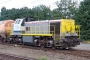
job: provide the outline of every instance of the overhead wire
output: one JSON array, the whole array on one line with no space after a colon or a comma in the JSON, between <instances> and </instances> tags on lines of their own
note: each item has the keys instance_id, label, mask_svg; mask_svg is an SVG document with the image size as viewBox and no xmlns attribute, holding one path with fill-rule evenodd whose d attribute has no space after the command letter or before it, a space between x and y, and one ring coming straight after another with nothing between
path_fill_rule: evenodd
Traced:
<instances>
[{"instance_id":1,"label":"overhead wire","mask_svg":"<svg viewBox=\"0 0 90 60\"><path fill-rule=\"evenodd\" d=\"M9 14L7 15L3 15L3 18L5 16L12 15L14 14ZM11 1L12 0L10 0L3 2L3 3ZM38 0L36 0L30 3L34 3ZM24 6L28 4L31 4L29 3L22 5ZM22 13L24 12L20 12L18 13ZM21 6L16 6L19 7ZM41 0L39 0L39 1L40 1Z\"/></svg>"},{"instance_id":2,"label":"overhead wire","mask_svg":"<svg viewBox=\"0 0 90 60\"><path fill-rule=\"evenodd\" d=\"M12 14L3 15L3 17L13 15L18 13L14 13ZM22 13L27 12L25 11L21 12L19 12L19 14ZM22 5L25 6L25 5L30 4L30 3L29 3ZM35 3L35 1L37 1L37 0L34 1L32 2L31 3ZM38 0L38 2L40 2L40 0ZM45 0L44 0L45 2L47 1ZM21 6L16 6L19 7Z\"/></svg>"},{"instance_id":3,"label":"overhead wire","mask_svg":"<svg viewBox=\"0 0 90 60\"><path fill-rule=\"evenodd\" d=\"M3 4L11 1L13 0L8 0L6 1L5 1L1 3L0 4Z\"/></svg>"},{"instance_id":4,"label":"overhead wire","mask_svg":"<svg viewBox=\"0 0 90 60\"><path fill-rule=\"evenodd\" d=\"M31 4L29 3L31 2L27 3L21 6L16 6L18 7L22 7L26 5ZM36 0L30 3L34 3L39 0Z\"/></svg>"},{"instance_id":5,"label":"overhead wire","mask_svg":"<svg viewBox=\"0 0 90 60\"><path fill-rule=\"evenodd\" d=\"M3 17L13 15L18 13L14 13L12 14L3 15ZM27 11L22 11L24 12L19 12L18 14L26 12ZM30 3L36 3L34 2L38 0L36 0ZM22 5L24 6L28 4L31 4L29 3ZM40 0L37 1L40 2ZM21 6L16 6L19 7ZM49 5L50 5L50 4L49 3ZM53 7L53 6L52 5L52 7ZM54 7L55 7L55 6L54 5Z\"/></svg>"},{"instance_id":6,"label":"overhead wire","mask_svg":"<svg viewBox=\"0 0 90 60\"><path fill-rule=\"evenodd\" d=\"M31 4L36 3L41 1L41 0L35 0L35 1L27 3L21 6L16 6L19 7L23 7L29 4ZM46 1L47 0L43 0L42 1Z\"/></svg>"}]
</instances>

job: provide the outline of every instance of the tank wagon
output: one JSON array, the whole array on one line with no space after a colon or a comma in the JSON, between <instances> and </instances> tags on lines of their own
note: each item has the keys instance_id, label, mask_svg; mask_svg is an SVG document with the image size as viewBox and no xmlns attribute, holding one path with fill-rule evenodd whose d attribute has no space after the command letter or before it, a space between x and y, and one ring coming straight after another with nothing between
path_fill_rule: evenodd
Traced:
<instances>
[{"instance_id":1,"label":"tank wagon","mask_svg":"<svg viewBox=\"0 0 90 60\"><path fill-rule=\"evenodd\" d=\"M80 25L75 25L75 20L70 19L66 19L50 20L44 20L36 21L29 18L28 19L24 18L20 19L16 19L12 26L12 30L10 38L11 41L13 41L23 44L21 43L26 44L37 46L46 47L58 47L65 48L74 47L80 44Z\"/></svg>"},{"instance_id":2,"label":"tank wagon","mask_svg":"<svg viewBox=\"0 0 90 60\"><path fill-rule=\"evenodd\" d=\"M6 40L7 36L10 36L11 26L12 28L12 23L14 23L14 20L2 20L4 21L0 21L0 42L1 42L5 43L7 39Z\"/></svg>"}]
</instances>

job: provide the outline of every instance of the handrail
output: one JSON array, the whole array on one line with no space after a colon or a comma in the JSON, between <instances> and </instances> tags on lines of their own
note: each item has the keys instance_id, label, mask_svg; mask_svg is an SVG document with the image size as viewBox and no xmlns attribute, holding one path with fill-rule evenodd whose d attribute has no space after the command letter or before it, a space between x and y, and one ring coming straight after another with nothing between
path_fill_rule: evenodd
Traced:
<instances>
[{"instance_id":1,"label":"handrail","mask_svg":"<svg viewBox=\"0 0 90 60\"><path fill-rule=\"evenodd\" d=\"M56 37L55 31L55 27L54 25L51 25L50 26L52 26L52 27L54 30L52 31L50 31L50 27L48 26L50 25L46 25L44 26L26 26L25 29L25 34L52 34L55 40L56 39L55 35ZM21 29L22 31L22 26ZM26 28L27 28L27 29L26 30ZM21 33L22 35L22 32Z\"/></svg>"},{"instance_id":2,"label":"handrail","mask_svg":"<svg viewBox=\"0 0 90 60\"><path fill-rule=\"evenodd\" d=\"M80 39L80 25L73 25L74 29L71 29L75 32L70 31L71 34L74 33L78 32L78 36ZM62 28L60 33L66 34L64 36L66 35L67 30L65 28L65 32L62 32ZM61 39L61 34L60 37Z\"/></svg>"}]
</instances>

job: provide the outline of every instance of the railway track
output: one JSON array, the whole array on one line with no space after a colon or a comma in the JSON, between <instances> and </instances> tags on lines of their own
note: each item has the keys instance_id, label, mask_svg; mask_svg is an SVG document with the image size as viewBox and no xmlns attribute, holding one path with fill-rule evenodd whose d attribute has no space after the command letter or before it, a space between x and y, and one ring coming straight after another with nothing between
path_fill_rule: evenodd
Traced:
<instances>
[{"instance_id":1,"label":"railway track","mask_svg":"<svg viewBox=\"0 0 90 60\"><path fill-rule=\"evenodd\" d=\"M0 60L35 60L37 59L23 57L14 55L2 53L0 53Z\"/></svg>"},{"instance_id":2,"label":"railway track","mask_svg":"<svg viewBox=\"0 0 90 60\"><path fill-rule=\"evenodd\" d=\"M90 59L90 51L80 50L71 49L69 50L56 49L46 48L44 48L32 46L28 46L18 45L18 47L27 48L31 49L40 50L52 52L65 54L66 55L67 54L77 56L82 57L86 57L84 58ZM5 44L3 45L14 46L14 44L13 44Z\"/></svg>"}]
</instances>

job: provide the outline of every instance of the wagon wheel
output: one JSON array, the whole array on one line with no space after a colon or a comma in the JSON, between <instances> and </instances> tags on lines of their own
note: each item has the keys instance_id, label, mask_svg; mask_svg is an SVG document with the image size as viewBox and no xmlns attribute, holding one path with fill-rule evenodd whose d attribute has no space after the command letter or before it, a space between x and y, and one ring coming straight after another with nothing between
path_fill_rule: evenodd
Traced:
<instances>
[{"instance_id":1,"label":"wagon wheel","mask_svg":"<svg viewBox=\"0 0 90 60\"><path fill-rule=\"evenodd\" d=\"M4 37L3 39L2 37L1 42L4 43L6 42Z\"/></svg>"},{"instance_id":2,"label":"wagon wheel","mask_svg":"<svg viewBox=\"0 0 90 60\"><path fill-rule=\"evenodd\" d=\"M3 38L1 36L1 43L3 43Z\"/></svg>"},{"instance_id":3,"label":"wagon wheel","mask_svg":"<svg viewBox=\"0 0 90 60\"><path fill-rule=\"evenodd\" d=\"M0 43L2 43L2 37L0 37Z\"/></svg>"},{"instance_id":4,"label":"wagon wheel","mask_svg":"<svg viewBox=\"0 0 90 60\"><path fill-rule=\"evenodd\" d=\"M5 39L3 37L2 39L2 43L5 43Z\"/></svg>"}]
</instances>

